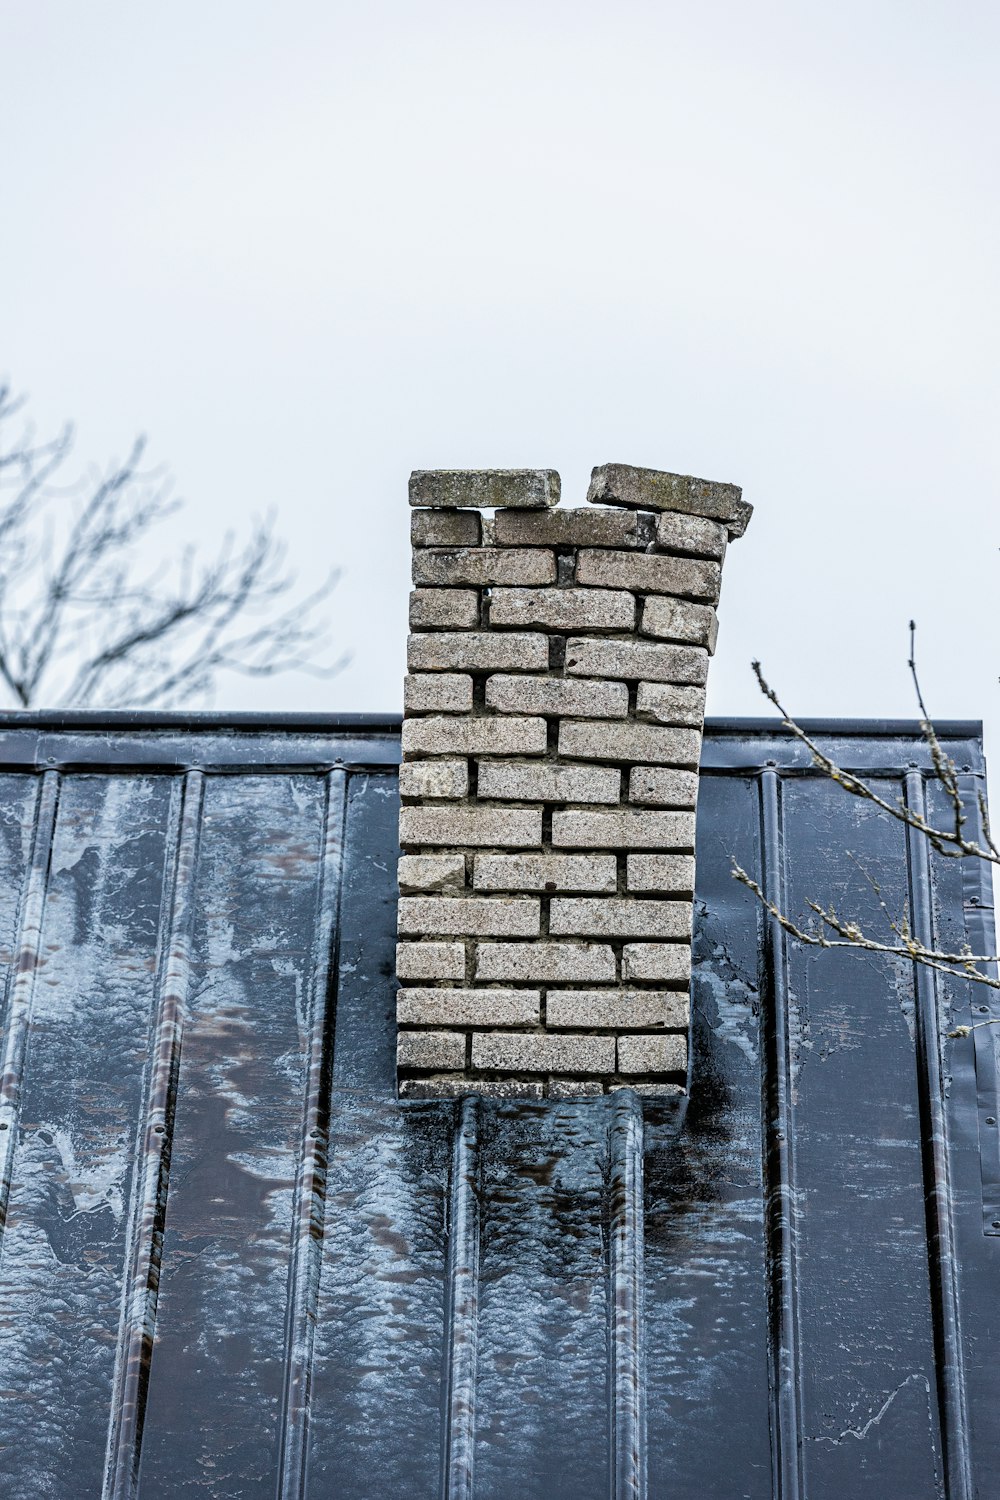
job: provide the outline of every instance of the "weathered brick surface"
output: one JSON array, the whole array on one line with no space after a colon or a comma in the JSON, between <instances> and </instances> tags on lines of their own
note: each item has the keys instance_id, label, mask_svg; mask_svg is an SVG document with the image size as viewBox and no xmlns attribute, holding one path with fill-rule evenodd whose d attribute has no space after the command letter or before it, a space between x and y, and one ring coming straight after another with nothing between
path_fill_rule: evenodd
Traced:
<instances>
[{"instance_id":1,"label":"weathered brick surface","mask_svg":"<svg viewBox=\"0 0 1000 1500\"><path fill-rule=\"evenodd\" d=\"M443 760L407 761L400 766L399 781L401 798L427 798L432 799L463 798L467 795L469 781L467 760Z\"/></svg>"},{"instance_id":2,"label":"weathered brick surface","mask_svg":"<svg viewBox=\"0 0 1000 1500\"><path fill-rule=\"evenodd\" d=\"M572 891L613 893L617 888L617 858L613 855L581 855L527 854L500 855L488 854L475 856L473 885L478 890Z\"/></svg>"},{"instance_id":3,"label":"weathered brick surface","mask_svg":"<svg viewBox=\"0 0 1000 1500\"><path fill-rule=\"evenodd\" d=\"M518 937L538 935L540 924L540 908L538 899L526 898L439 897L404 896L399 899L398 916L398 931L404 935L454 935Z\"/></svg>"},{"instance_id":4,"label":"weathered brick surface","mask_svg":"<svg viewBox=\"0 0 1000 1500\"><path fill-rule=\"evenodd\" d=\"M573 943L538 940L534 942L479 943L476 952L476 976L478 980L519 981L564 983L578 981L613 981L616 977L616 962L613 950L605 945L589 943Z\"/></svg>"},{"instance_id":5,"label":"weathered brick surface","mask_svg":"<svg viewBox=\"0 0 1000 1500\"><path fill-rule=\"evenodd\" d=\"M611 1037L589 1034L573 1035L498 1033L473 1034L472 1045L472 1067L493 1071L607 1074L613 1071L615 1064L615 1040Z\"/></svg>"},{"instance_id":6,"label":"weathered brick surface","mask_svg":"<svg viewBox=\"0 0 1000 1500\"><path fill-rule=\"evenodd\" d=\"M464 889L465 883L465 856L449 853L433 855L406 855L401 857L398 863L398 878L401 891L452 891Z\"/></svg>"},{"instance_id":7,"label":"weathered brick surface","mask_svg":"<svg viewBox=\"0 0 1000 1500\"><path fill-rule=\"evenodd\" d=\"M690 936L693 909L690 902L651 899L613 898L553 898L550 902L549 931L552 936L577 936L612 939L640 937L674 939Z\"/></svg>"},{"instance_id":8,"label":"weathered brick surface","mask_svg":"<svg viewBox=\"0 0 1000 1500\"><path fill-rule=\"evenodd\" d=\"M479 547L464 549L420 549L413 553L412 572L414 584L452 586L467 584L490 586L544 585L554 582L556 577L555 555L551 550L533 549L510 549Z\"/></svg>"},{"instance_id":9,"label":"weathered brick surface","mask_svg":"<svg viewBox=\"0 0 1000 1500\"><path fill-rule=\"evenodd\" d=\"M546 1006L547 1026L560 1028L626 1030L686 1028L689 1020L689 1005L687 993L680 991L592 989L554 990L548 992Z\"/></svg>"},{"instance_id":10,"label":"weathered brick surface","mask_svg":"<svg viewBox=\"0 0 1000 1500\"><path fill-rule=\"evenodd\" d=\"M403 846L506 847L530 848L541 844L542 822L541 809L482 806L464 807L443 806L437 807L405 806L400 813L400 835Z\"/></svg>"},{"instance_id":11,"label":"weathered brick surface","mask_svg":"<svg viewBox=\"0 0 1000 1500\"><path fill-rule=\"evenodd\" d=\"M404 720L402 732L402 748L404 757L457 754L468 755L528 755L545 753L547 740L546 724L544 718L522 717L500 717L493 719L474 717L433 717Z\"/></svg>"},{"instance_id":12,"label":"weathered brick surface","mask_svg":"<svg viewBox=\"0 0 1000 1500\"><path fill-rule=\"evenodd\" d=\"M411 1031L399 1030L397 1038L397 1063L400 1068L463 1068L465 1061L466 1046L463 1034L451 1030L431 1031Z\"/></svg>"},{"instance_id":13,"label":"weathered brick surface","mask_svg":"<svg viewBox=\"0 0 1000 1500\"><path fill-rule=\"evenodd\" d=\"M605 718L624 718L628 711L628 689L625 684L601 679L594 680L541 677L520 674L511 676L495 675L486 680L486 706L502 713L513 713Z\"/></svg>"},{"instance_id":14,"label":"weathered brick surface","mask_svg":"<svg viewBox=\"0 0 1000 1500\"><path fill-rule=\"evenodd\" d=\"M665 892L690 895L694 888L695 861L693 855L662 854L629 854L626 859L627 875L626 883L629 891L650 892Z\"/></svg>"},{"instance_id":15,"label":"weathered brick surface","mask_svg":"<svg viewBox=\"0 0 1000 1500\"><path fill-rule=\"evenodd\" d=\"M432 471L412 475L414 551L401 773L399 943L397 950L400 1092L411 1098L458 1097L471 1090L496 1097L573 1098L629 1086L654 1097L677 1094L685 1065L694 881L694 822L706 674L717 631L714 604L729 537L740 533L750 512L735 487L613 464L595 472L588 501L602 496L618 509L557 510L558 478L552 471Z\"/></svg>"},{"instance_id":16,"label":"weathered brick surface","mask_svg":"<svg viewBox=\"0 0 1000 1500\"><path fill-rule=\"evenodd\" d=\"M503 507L545 508L558 504L560 496L560 478L555 470L498 469L494 470L451 470L413 471L409 481L409 502L412 507L456 508L465 507L492 509Z\"/></svg>"},{"instance_id":17,"label":"weathered brick surface","mask_svg":"<svg viewBox=\"0 0 1000 1500\"><path fill-rule=\"evenodd\" d=\"M728 539L727 529L721 523L697 516L666 512L659 514L653 550L688 554L721 562L724 558Z\"/></svg>"},{"instance_id":18,"label":"weathered brick surface","mask_svg":"<svg viewBox=\"0 0 1000 1500\"><path fill-rule=\"evenodd\" d=\"M399 942L396 949L396 975L401 980L413 981L442 980L462 980L466 975L466 951L464 943L450 942Z\"/></svg>"},{"instance_id":19,"label":"weathered brick surface","mask_svg":"<svg viewBox=\"0 0 1000 1500\"><path fill-rule=\"evenodd\" d=\"M578 554L576 569L576 580L578 584L606 589L624 589L642 593L656 593L717 602L721 575L718 562L682 557L585 549Z\"/></svg>"},{"instance_id":20,"label":"weathered brick surface","mask_svg":"<svg viewBox=\"0 0 1000 1500\"><path fill-rule=\"evenodd\" d=\"M526 801L617 804L620 798L622 774L619 769L607 767L569 765L547 762L524 763L482 760L478 768L478 788L480 797Z\"/></svg>"},{"instance_id":21,"label":"weathered brick surface","mask_svg":"<svg viewBox=\"0 0 1000 1500\"><path fill-rule=\"evenodd\" d=\"M684 645L665 646L643 641L618 638L596 639L570 637L566 646L566 673L573 676L633 679L691 685L704 685L707 679L708 655L706 650Z\"/></svg>"},{"instance_id":22,"label":"weathered brick surface","mask_svg":"<svg viewBox=\"0 0 1000 1500\"><path fill-rule=\"evenodd\" d=\"M668 849L687 853L694 848L695 821L693 813L682 811L647 811L643 809L624 808L615 810L569 810L553 812L552 841L556 848L575 848Z\"/></svg>"},{"instance_id":23,"label":"weathered brick surface","mask_svg":"<svg viewBox=\"0 0 1000 1500\"><path fill-rule=\"evenodd\" d=\"M694 729L664 727L631 721L626 723L588 720L582 721L562 720L559 727L558 754L571 758L626 762L641 761L684 767L697 765L700 755L700 735Z\"/></svg>"},{"instance_id":24,"label":"weathered brick surface","mask_svg":"<svg viewBox=\"0 0 1000 1500\"><path fill-rule=\"evenodd\" d=\"M495 627L517 627L540 626L559 631L582 629L607 630L632 630L636 617L636 599L632 594L618 590L578 589L577 588L530 589L524 588L499 589L492 594L490 602L490 624Z\"/></svg>"},{"instance_id":25,"label":"weathered brick surface","mask_svg":"<svg viewBox=\"0 0 1000 1500\"><path fill-rule=\"evenodd\" d=\"M472 629L479 625L479 595L474 589L416 588L410 594L409 621L410 629Z\"/></svg>"},{"instance_id":26,"label":"weathered brick surface","mask_svg":"<svg viewBox=\"0 0 1000 1500\"><path fill-rule=\"evenodd\" d=\"M420 510L411 512L411 542L414 547L431 546L478 546L481 541L481 519L477 511L429 510Z\"/></svg>"},{"instance_id":27,"label":"weathered brick surface","mask_svg":"<svg viewBox=\"0 0 1000 1500\"><path fill-rule=\"evenodd\" d=\"M715 518L725 523L731 536L743 535L753 508L742 500L742 490L735 485L704 480L694 477L618 464L608 464L594 468L587 497L588 503L618 505L645 510L675 511Z\"/></svg>"},{"instance_id":28,"label":"weathered brick surface","mask_svg":"<svg viewBox=\"0 0 1000 1500\"><path fill-rule=\"evenodd\" d=\"M618 1068L624 1074L656 1073L682 1071L686 1068L687 1056L686 1037L677 1035L621 1035L618 1040Z\"/></svg>"},{"instance_id":29,"label":"weathered brick surface","mask_svg":"<svg viewBox=\"0 0 1000 1500\"><path fill-rule=\"evenodd\" d=\"M436 673L409 674L404 680L404 710L408 713L440 712L449 713L471 713L473 692L472 677L464 674Z\"/></svg>"},{"instance_id":30,"label":"weathered brick surface","mask_svg":"<svg viewBox=\"0 0 1000 1500\"><path fill-rule=\"evenodd\" d=\"M636 714L640 718L667 725L692 726L700 728L704 720L705 691L702 687L640 682L637 687Z\"/></svg>"},{"instance_id":31,"label":"weathered brick surface","mask_svg":"<svg viewBox=\"0 0 1000 1500\"><path fill-rule=\"evenodd\" d=\"M546 636L539 633L472 632L465 634L435 632L410 636L407 651L408 671L537 671L547 669L549 661L549 644Z\"/></svg>"},{"instance_id":32,"label":"weathered brick surface","mask_svg":"<svg viewBox=\"0 0 1000 1500\"><path fill-rule=\"evenodd\" d=\"M657 517L636 512L560 508L545 512L511 511L499 510L494 517L495 540L498 545L534 546L608 547L643 550L655 541Z\"/></svg>"},{"instance_id":33,"label":"weathered brick surface","mask_svg":"<svg viewBox=\"0 0 1000 1500\"><path fill-rule=\"evenodd\" d=\"M635 766L628 772L628 798L631 803L670 808L693 808L696 804L698 788L698 776L696 771L686 771L657 766Z\"/></svg>"},{"instance_id":34,"label":"weathered brick surface","mask_svg":"<svg viewBox=\"0 0 1000 1500\"><path fill-rule=\"evenodd\" d=\"M717 645L718 621L714 609L685 600L662 597L648 597L642 604L640 633L670 642L683 643L704 647L709 654L713 654Z\"/></svg>"},{"instance_id":35,"label":"weathered brick surface","mask_svg":"<svg viewBox=\"0 0 1000 1500\"><path fill-rule=\"evenodd\" d=\"M540 1021L541 991L528 989L413 987L400 990L397 1005L397 1018L400 1025L470 1027L536 1026Z\"/></svg>"}]
</instances>

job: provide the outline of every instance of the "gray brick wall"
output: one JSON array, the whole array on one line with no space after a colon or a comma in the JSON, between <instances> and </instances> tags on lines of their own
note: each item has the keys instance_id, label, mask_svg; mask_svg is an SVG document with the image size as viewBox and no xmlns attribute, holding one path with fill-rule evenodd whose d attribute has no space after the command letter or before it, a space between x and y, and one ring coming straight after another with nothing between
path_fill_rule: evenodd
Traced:
<instances>
[{"instance_id":1,"label":"gray brick wall","mask_svg":"<svg viewBox=\"0 0 1000 1500\"><path fill-rule=\"evenodd\" d=\"M573 1097L628 1086L653 1095L683 1089L686 1068L696 796L706 677L717 634L716 605L727 542L745 529L751 511L735 486L618 465L595 468L585 508L561 507L555 471L433 471L410 476L413 569L401 778L398 1041L399 1092L412 1097L453 1096L470 1090L500 1097Z\"/></svg>"}]
</instances>

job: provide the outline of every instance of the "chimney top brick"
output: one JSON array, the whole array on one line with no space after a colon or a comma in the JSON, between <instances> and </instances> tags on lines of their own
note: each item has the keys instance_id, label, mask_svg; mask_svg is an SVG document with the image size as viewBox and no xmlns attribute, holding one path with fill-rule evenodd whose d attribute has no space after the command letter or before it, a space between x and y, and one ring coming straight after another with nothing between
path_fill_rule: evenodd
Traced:
<instances>
[{"instance_id":1,"label":"chimney top brick","mask_svg":"<svg viewBox=\"0 0 1000 1500\"><path fill-rule=\"evenodd\" d=\"M484 509L509 508L546 509L558 505L560 497L560 475L553 469L488 469L484 470L454 470L412 471L409 482L409 502L412 507Z\"/></svg>"},{"instance_id":2,"label":"chimney top brick","mask_svg":"<svg viewBox=\"0 0 1000 1500\"><path fill-rule=\"evenodd\" d=\"M621 464L607 464L593 468L587 499L588 503L616 505L639 510L680 512L719 520L725 524L731 536L742 536L752 513L752 506L742 500L742 489L735 485Z\"/></svg>"}]
</instances>

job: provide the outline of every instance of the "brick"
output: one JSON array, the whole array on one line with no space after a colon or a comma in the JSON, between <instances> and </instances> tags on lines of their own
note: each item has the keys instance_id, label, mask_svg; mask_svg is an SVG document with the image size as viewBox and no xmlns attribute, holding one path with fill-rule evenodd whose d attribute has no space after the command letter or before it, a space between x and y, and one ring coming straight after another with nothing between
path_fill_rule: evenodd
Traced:
<instances>
[{"instance_id":1,"label":"brick","mask_svg":"<svg viewBox=\"0 0 1000 1500\"><path fill-rule=\"evenodd\" d=\"M502 713L569 715L581 717L624 718L628 712L628 690L625 684L601 679L593 680L519 675L496 675L486 681L485 705Z\"/></svg>"},{"instance_id":2,"label":"brick","mask_svg":"<svg viewBox=\"0 0 1000 1500\"><path fill-rule=\"evenodd\" d=\"M413 546L478 546L481 540L481 519L477 511L444 511L424 510L411 513L411 542Z\"/></svg>"},{"instance_id":3,"label":"brick","mask_svg":"<svg viewBox=\"0 0 1000 1500\"><path fill-rule=\"evenodd\" d=\"M555 1035L537 1032L528 1034L506 1033L474 1033L472 1040L472 1063L475 1068L494 1071L575 1073L611 1073L615 1066L615 1038L596 1035Z\"/></svg>"},{"instance_id":4,"label":"brick","mask_svg":"<svg viewBox=\"0 0 1000 1500\"><path fill-rule=\"evenodd\" d=\"M398 930L401 935L456 935L517 937L537 935L540 929L540 901L532 898L432 897L400 897L398 908Z\"/></svg>"},{"instance_id":5,"label":"brick","mask_svg":"<svg viewBox=\"0 0 1000 1500\"><path fill-rule=\"evenodd\" d=\"M659 555L584 549L578 554L576 569L576 582L581 585L687 597L714 602L718 599L721 576L719 564L712 561ZM441 581L466 581L457 579Z\"/></svg>"},{"instance_id":6,"label":"brick","mask_svg":"<svg viewBox=\"0 0 1000 1500\"><path fill-rule=\"evenodd\" d=\"M604 1091L603 1082L593 1079L589 1080L553 1078L548 1083L547 1091L548 1097L556 1099L571 1099L583 1097L603 1096Z\"/></svg>"},{"instance_id":7,"label":"brick","mask_svg":"<svg viewBox=\"0 0 1000 1500\"><path fill-rule=\"evenodd\" d=\"M521 755L544 754L547 743L546 721L539 717L506 717L502 718L435 716L405 720L402 727L402 750L404 758L457 753L464 755Z\"/></svg>"},{"instance_id":8,"label":"brick","mask_svg":"<svg viewBox=\"0 0 1000 1500\"><path fill-rule=\"evenodd\" d=\"M673 939L688 936L691 930L692 910L690 902L634 898L595 899L583 898L553 898L550 905L549 931L552 936L581 936L607 938L643 937Z\"/></svg>"},{"instance_id":9,"label":"brick","mask_svg":"<svg viewBox=\"0 0 1000 1500\"><path fill-rule=\"evenodd\" d=\"M637 689L636 708L637 717L662 724L701 727L704 719L705 689L699 686L678 686L673 684L640 682Z\"/></svg>"},{"instance_id":10,"label":"brick","mask_svg":"<svg viewBox=\"0 0 1000 1500\"><path fill-rule=\"evenodd\" d=\"M752 514L752 506L742 500L742 490L737 486L688 476L618 464L609 464L593 468L587 496L588 503L618 505L636 509L673 511L704 516L722 521L732 537L742 535Z\"/></svg>"},{"instance_id":11,"label":"brick","mask_svg":"<svg viewBox=\"0 0 1000 1500\"><path fill-rule=\"evenodd\" d=\"M396 975L401 980L464 979L466 971L466 952L464 943L420 942L399 942L396 948Z\"/></svg>"},{"instance_id":12,"label":"brick","mask_svg":"<svg viewBox=\"0 0 1000 1500\"><path fill-rule=\"evenodd\" d=\"M635 766L629 772L628 797L631 802L663 807L682 808L695 808L698 792L698 773L656 766Z\"/></svg>"},{"instance_id":13,"label":"brick","mask_svg":"<svg viewBox=\"0 0 1000 1500\"><path fill-rule=\"evenodd\" d=\"M408 671L532 671L547 670L549 663L548 637L540 633L503 633L488 631L463 634L440 632L410 635L407 645Z\"/></svg>"},{"instance_id":14,"label":"brick","mask_svg":"<svg viewBox=\"0 0 1000 1500\"><path fill-rule=\"evenodd\" d=\"M566 674L572 676L623 678L701 686L706 682L708 667L707 650L685 645L661 645L634 639L595 639L571 637L566 646Z\"/></svg>"},{"instance_id":15,"label":"brick","mask_svg":"<svg viewBox=\"0 0 1000 1500\"><path fill-rule=\"evenodd\" d=\"M464 798L468 792L468 763L464 760L427 760L401 764L399 772L399 788L401 797L444 798Z\"/></svg>"},{"instance_id":16,"label":"brick","mask_svg":"<svg viewBox=\"0 0 1000 1500\"><path fill-rule=\"evenodd\" d=\"M721 562L724 558L728 539L727 529L721 523L702 517L671 512L662 512L658 519L653 550L658 551L684 553Z\"/></svg>"},{"instance_id":17,"label":"brick","mask_svg":"<svg viewBox=\"0 0 1000 1500\"><path fill-rule=\"evenodd\" d=\"M479 594L472 589L417 588L410 593L409 624L411 629L473 629L479 624Z\"/></svg>"},{"instance_id":18,"label":"brick","mask_svg":"<svg viewBox=\"0 0 1000 1500\"><path fill-rule=\"evenodd\" d=\"M552 842L555 847L605 849L609 848L670 849L689 853L694 847L695 819L693 813L679 811L667 812L623 808L618 810L572 810L558 811L553 814Z\"/></svg>"},{"instance_id":19,"label":"brick","mask_svg":"<svg viewBox=\"0 0 1000 1500\"><path fill-rule=\"evenodd\" d=\"M484 760L478 766L478 793L480 797L523 801L618 804L621 790L621 771L615 768L591 766L563 765L551 762L522 763Z\"/></svg>"},{"instance_id":20,"label":"brick","mask_svg":"<svg viewBox=\"0 0 1000 1500\"><path fill-rule=\"evenodd\" d=\"M645 761L678 766L697 766L700 757L701 735L691 728L675 728L632 722L582 720L562 720L559 727L558 755L572 758L611 761ZM404 723L404 748L407 727ZM415 724L428 721L410 721Z\"/></svg>"},{"instance_id":21,"label":"brick","mask_svg":"<svg viewBox=\"0 0 1000 1500\"><path fill-rule=\"evenodd\" d=\"M540 1018L540 992L536 990L444 988L414 988L402 988L397 995L397 1020L400 1025L473 1026L499 1027L517 1025L538 1025Z\"/></svg>"},{"instance_id":22,"label":"brick","mask_svg":"<svg viewBox=\"0 0 1000 1500\"><path fill-rule=\"evenodd\" d=\"M618 1037L618 1068L621 1073L626 1074L677 1072L685 1070L687 1063L687 1040L685 1036L675 1035L635 1035Z\"/></svg>"},{"instance_id":23,"label":"brick","mask_svg":"<svg viewBox=\"0 0 1000 1500\"><path fill-rule=\"evenodd\" d=\"M530 854L498 855L476 855L473 884L476 890L521 890L594 891L612 893L617 889L617 858L613 855L564 855Z\"/></svg>"},{"instance_id":24,"label":"brick","mask_svg":"<svg viewBox=\"0 0 1000 1500\"><path fill-rule=\"evenodd\" d=\"M458 713L470 713L472 708L472 678L467 674L434 673L409 674L404 680L404 711L408 713L433 712Z\"/></svg>"},{"instance_id":25,"label":"brick","mask_svg":"<svg viewBox=\"0 0 1000 1500\"><path fill-rule=\"evenodd\" d=\"M622 959L622 981L638 980L668 983L686 984L690 981L691 965L690 943L665 944L651 943L637 943L624 945Z\"/></svg>"},{"instance_id":26,"label":"brick","mask_svg":"<svg viewBox=\"0 0 1000 1500\"><path fill-rule=\"evenodd\" d=\"M437 855L403 855L398 862L398 877L400 889L404 891L430 891L463 890L465 885L465 857L460 854L441 854Z\"/></svg>"},{"instance_id":27,"label":"brick","mask_svg":"<svg viewBox=\"0 0 1000 1500\"><path fill-rule=\"evenodd\" d=\"M462 1068L465 1064L466 1045L464 1034L448 1031L399 1031L397 1035L397 1065L402 1068Z\"/></svg>"},{"instance_id":28,"label":"brick","mask_svg":"<svg viewBox=\"0 0 1000 1500\"><path fill-rule=\"evenodd\" d=\"M531 847L541 844L542 819L541 808L506 808L479 805L475 807L403 807L400 814L400 841L404 846Z\"/></svg>"},{"instance_id":29,"label":"brick","mask_svg":"<svg viewBox=\"0 0 1000 1500\"><path fill-rule=\"evenodd\" d=\"M564 631L578 629L613 630L633 630L636 613L636 600L632 594L620 591L563 587L547 589L499 589L493 592L490 601L490 622L492 626L542 626L549 629Z\"/></svg>"},{"instance_id":30,"label":"brick","mask_svg":"<svg viewBox=\"0 0 1000 1500\"><path fill-rule=\"evenodd\" d=\"M527 546L572 546L618 547L642 550L654 542L656 519L653 515L631 512L560 508L549 511L514 511L498 510L494 518L495 540L498 545Z\"/></svg>"},{"instance_id":31,"label":"brick","mask_svg":"<svg viewBox=\"0 0 1000 1500\"><path fill-rule=\"evenodd\" d=\"M414 584L447 586L456 585L499 586L542 585L556 582L555 554L549 550L476 547L468 549L421 549L414 551L412 559L412 576Z\"/></svg>"},{"instance_id":32,"label":"brick","mask_svg":"<svg viewBox=\"0 0 1000 1500\"><path fill-rule=\"evenodd\" d=\"M503 507L518 508L544 508L557 505L560 497L560 477L554 469L488 469L484 470L455 470L413 471L409 481L409 502L412 507L431 507L491 509Z\"/></svg>"},{"instance_id":33,"label":"brick","mask_svg":"<svg viewBox=\"0 0 1000 1500\"><path fill-rule=\"evenodd\" d=\"M612 949L605 945L537 940L529 943L508 942L476 945L476 978L480 980L538 981L559 983L581 981L613 981L616 977L616 961Z\"/></svg>"},{"instance_id":34,"label":"brick","mask_svg":"<svg viewBox=\"0 0 1000 1500\"><path fill-rule=\"evenodd\" d=\"M613 1092L619 1089L627 1088L644 1098L662 1099L669 1098L676 1099L684 1097L687 1091L684 1085L676 1083L656 1082L651 1082L647 1080L634 1081L609 1084L609 1092Z\"/></svg>"},{"instance_id":35,"label":"brick","mask_svg":"<svg viewBox=\"0 0 1000 1500\"><path fill-rule=\"evenodd\" d=\"M685 991L612 990L577 990L549 990L546 1002L546 1023L548 1027L585 1029L594 1028L617 1030L651 1028L686 1028L689 1020L689 1000Z\"/></svg>"},{"instance_id":36,"label":"brick","mask_svg":"<svg viewBox=\"0 0 1000 1500\"><path fill-rule=\"evenodd\" d=\"M718 620L714 608L684 600L661 597L650 597L643 602L640 633L672 642L685 643L704 647L710 655L715 651L718 633Z\"/></svg>"},{"instance_id":37,"label":"brick","mask_svg":"<svg viewBox=\"0 0 1000 1500\"><path fill-rule=\"evenodd\" d=\"M627 886L630 891L665 892L690 896L694 889L695 861L693 856L673 854L629 854L626 861L627 873Z\"/></svg>"},{"instance_id":38,"label":"brick","mask_svg":"<svg viewBox=\"0 0 1000 1500\"><path fill-rule=\"evenodd\" d=\"M474 1080L463 1074L440 1074L426 1077L401 1080L399 1086L400 1097L421 1099L452 1098L473 1094L485 1097L542 1099L545 1093L545 1086L541 1082L515 1079L503 1080Z\"/></svg>"}]
</instances>

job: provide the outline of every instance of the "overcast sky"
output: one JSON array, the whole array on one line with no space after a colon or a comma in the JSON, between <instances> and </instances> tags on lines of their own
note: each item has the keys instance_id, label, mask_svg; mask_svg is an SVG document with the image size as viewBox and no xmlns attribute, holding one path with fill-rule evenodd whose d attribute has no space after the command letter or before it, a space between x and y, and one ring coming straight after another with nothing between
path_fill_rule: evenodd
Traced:
<instances>
[{"instance_id":1,"label":"overcast sky","mask_svg":"<svg viewBox=\"0 0 1000 1500\"><path fill-rule=\"evenodd\" d=\"M0 253L0 370L29 394L42 424L75 418L83 457L119 456L141 430L191 502L186 525L209 538L274 505L305 587L334 562L344 570L332 604L335 636L354 662L334 681L226 682L217 706L398 711L401 701L408 580L407 476L412 467L539 465L561 470L564 503L582 503L592 464L625 461L740 483L757 513L726 561L719 650L709 679L714 714L764 712L748 663L757 655L798 714L911 716L905 622L918 617L926 692L936 715L987 718L994 752L1000 743L997 616L1000 513L996 432L1000 330L998 5L879 0L791 3L382 0L177 0L165 7L119 0L6 0L0 19L0 128L3 142Z\"/></svg>"}]
</instances>

